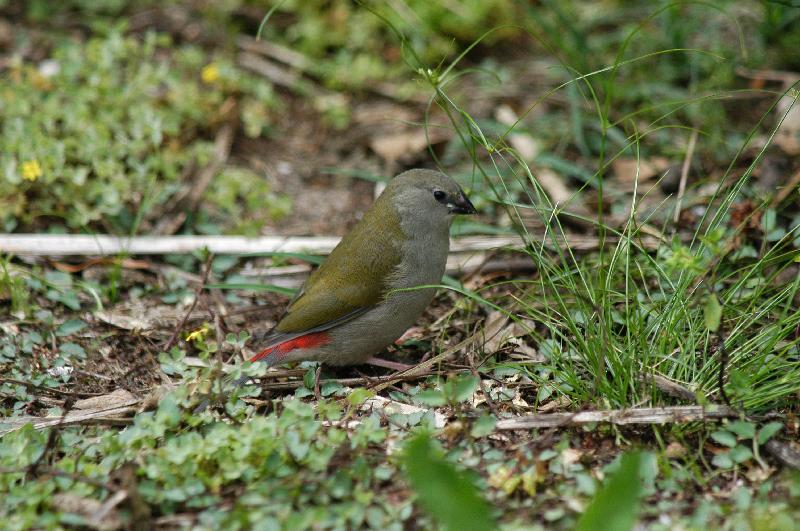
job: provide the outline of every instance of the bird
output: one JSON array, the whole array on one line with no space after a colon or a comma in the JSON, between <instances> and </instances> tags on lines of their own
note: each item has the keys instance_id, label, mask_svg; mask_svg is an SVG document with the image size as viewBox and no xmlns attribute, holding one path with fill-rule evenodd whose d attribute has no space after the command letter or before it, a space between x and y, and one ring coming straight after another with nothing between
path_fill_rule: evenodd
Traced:
<instances>
[{"instance_id":1,"label":"bird","mask_svg":"<svg viewBox=\"0 0 800 531\"><path fill-rule=\"evenodd\" d=\"M412 326L430 303L443 276L450 245L450 227L457 214L476 214L476 209L460 186L450 177L438 171L412 168L394 177L355 226L347 233L317 270L311 274L273 328L259 339L258 352L248 361L265 363L269 366L312 360L335 366L357 365L367 362L391 368L402 364L374 357Z\"/></svg>"}]
</instances>

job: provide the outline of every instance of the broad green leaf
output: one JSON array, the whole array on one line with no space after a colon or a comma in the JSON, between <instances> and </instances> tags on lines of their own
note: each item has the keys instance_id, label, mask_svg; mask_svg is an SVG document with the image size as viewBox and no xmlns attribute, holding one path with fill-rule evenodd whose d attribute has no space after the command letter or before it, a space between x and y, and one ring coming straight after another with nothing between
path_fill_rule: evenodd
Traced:
<instances>
[{"instance_id":1,"label":"broad green leaf","mask_svg":"<svg viewBox=\"0 0 800 531\"><path fill-rule=\"evenodd\" d=\"M641 456L637 451L623 454L618 470L611 475L591 502L579 520L576 529L580 531L592 531L601 529L605 531L628 531L632 529L635 523L639 512L642 487L639 475Z\"/></svg>"},{"instance_id":2,"label":"broad green leaf","mask_svg":"<svg viewBox=\"0 0 800 531\"><path fill-rule=\"evenodd\" d=\"M343 388L342 384L338 382L334 381L329 381L321 384L320 391L321 395L325 397L329 396L339 390Z\"/></svg>"},{"instance_id":3,"label":"broad green leaf","mask_svg":"<svg viewBox=\"0 0 800 531\"><path fill-rule=\"evenodd\" d=\"M316 380L316 367L309 367L304 374L303 378L304 386L308 389L312 390L315 388Z\"/></svg>"},{"instance_id":4,"label":"broad green leaf","mask_svg":"<svg viewBox=\"0 0 800 531\"><path fill-rule=\"evenodd\" d=\"M711 433L711 438L718 443L728 447L732 447L736 446L737 442L736 436L730 432L723 430L719 430Z\"/></svg>"},{"instance_id":5,"label":"broad green leaf","mask_svg":"<svg viewBox=\"0 0 800 531\"><path fill-rule=\"evenodd\" d=\"M87 325L83 320L74 319L63 322L56 331L56 336L62 337L67 336L73 335L87 326Z\"/></svg>"},{"instance_id":6,"label":"broad green leaf","mask_svg":"<svg viewBox=\"0 0 800 531\"><path fill-rule=\"evenodd\" d=\"M365 402L368 399L375 395L374 391L364 388L357 388L347 395L347 402L354 406L358 406Z\"/></svg>"},{"instance_id":7,"label":"broad green leaf","mask_svg":"<svg viewBox=\"0 0 800 531\"><path fill-rule=\"evenodd\" d=\"M417 502L445 529L453 531L479 531L496 529L488 503L480 496L475 486L433 447L429 435L421 434L413 438L406 444L403 459L407 475L412 487L417 495Z\"/></svg>"},{"instance_id":8,"label":"broad green leaf","mask_svg":"<svg viewBox=\"0 0 800 531\"><path fill-rule=\"evenodd\" d=\"M467 376L461 377L456 380L454 386L454 395L453 397L456 402L462 402L471 398L477 389L479 382L479 378L473 375L469 375Z\"/></svg>"},{"instance_id":9,"label":"broad green leaf","mask_svg":"<svg viewBox=\"0 0 800 531\"><path fill-rule=\"evenodd\" d=\"M758 431L757 441L759 445L763 445L768 441L783 428L783 423L775 421L776 422L771 422L761 427Z\"/></svg>"},{"instance_id":10,"label":"broad green leaf","mask_svg":"<svg viewBox=\"0 0 800 531\"><path fill-rule=\"evenodd\" d=\"M74 343L64 343L59 346L59 352L67 357L77 357L81 358L87 355L85 351L79 344Z\"/></svg>"},{"instance_id":11,"label":"broad green leaf","mask_svg":"<svg viewBox=\"0 0 800 531\"><path fill-rule=\"evenodd\" d=\"M477 419L472 426L470 434L474 437L483 437L492 433L493 433L498 419L491 415L483 415Z\"/></svg>"},{"instance_id":12,"label":"broad green leaf","mask_svg":"<svg viewBox=\"0 0 800 531\"><path fill-rule=\"evenodd\" d=\"M712 463L719 468L727 469L733 467L733 461L730 456L729 452L725 452L715 455L712 460Z\"/></svg>"},{"instance_id":13,"label":"broad green leaf","mask_svg":"<svg viewBox=\"0 0 800 531\"><path fill-rule=\"evenodd\" d=\"M738 436L742 438L749 439L753 439L755 436L755 427L752 423L745 421L734 421L729 423L726 427L726 429L734 433Z\"/></svg>"},{"instance_id":14,"label":"broad green leaf","mask_svg":"<svg viewBox=\"0 0 800 531\"><path fill-rule=\"evenodd\" d=\"M414 399L419 402L426 405L436 407L445 405L447 402L446 398L443 392L439 390L423 390L414 395Z\"/></svg>"},{"instance_id":15,"label":"broad green leaf","mask_svg":"<svg viewBox=\"0 0 800 531\"><path fill-rule=\"evenodd\" d=\"M171 427L177 426L181 418L181 411L177 404L175 397L171 394L168 394L159 401L158 409L155 416L157 422L162 423L166 426Z\"/></svg>"},{"instance_id":16,"label":"broad green leaf","mask_svg":"<svg viewBox=\"0 0 800 531\"><path fill-rule=\"evenodd\" d=\"M731 459L736 463L742 463L749 460L753 457L752 449L742 445L738 445L731 449L730 454Z\"/></svg>"}]
</instances>

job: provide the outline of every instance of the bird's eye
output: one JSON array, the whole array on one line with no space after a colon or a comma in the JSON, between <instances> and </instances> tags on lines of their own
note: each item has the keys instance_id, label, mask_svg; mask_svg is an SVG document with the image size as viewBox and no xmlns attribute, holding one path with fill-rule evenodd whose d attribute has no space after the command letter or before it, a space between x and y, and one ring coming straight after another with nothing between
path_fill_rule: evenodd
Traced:
<instances>
[{"instance_id":1,"label":"bird's eye","mask_svg":"<svg viewBox=\"0 0 800 531\"><path fill-rule=\"evenodd\" d=\"M443 202L446 198L446 193L440 190L434 190L433 193L434 198L439 202Z\"/></svg>"}]
</instances>

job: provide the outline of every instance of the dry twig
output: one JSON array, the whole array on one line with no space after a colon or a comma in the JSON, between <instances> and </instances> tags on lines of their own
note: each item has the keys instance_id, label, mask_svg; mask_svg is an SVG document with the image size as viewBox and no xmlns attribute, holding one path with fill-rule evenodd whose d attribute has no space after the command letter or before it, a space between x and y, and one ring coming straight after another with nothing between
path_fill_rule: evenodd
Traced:
<instances>
[{"instance_id":1,"label":"dry twig","mask_svg":"<svg viewBox=\"0 0 800 531\"><path fill-rule=\"evenodd\" d=\"M631 424L652 424L681 423L739 417L738 413L730 407L718 405L708 406L687 406L648 408L636 408L616 410L590 411L571 413L556 413L541 415L531 415L499 420L495 429L506 430L577 426L593 423L606 422L618 425Z\"/></svg>"},{"instance_id":2,"label":"dry twig","mask_svg":"<svg viewBox=\"0 0 800 531\"><path fill-rule=\"evenodd\" d=\"M254 238L239 236L217 236L209 235L187 236L146 236L120 237L109 235L21 234L0 234L0 253L31 256L87 255L113 255L122 253L133 255L189 254L206 248L213 254L234 254L288 252L324 255L329 253L339 242L339 238L326 236L310 237L269 236ZM464 254L503 249L511 251L521 248L526 244L518 235L502 236L471 236L454 239L451 243L451 254ZM598 237L572 234L552 236L533 234L530 238L547 249L569 248L577 253L596 250L602 245L616 245L620 239L615 237L606 237L601 241ZM654 237L643 237L631 241L645 250L656 250L661 244L661 239Z\"/></svg>"}]
</instances>

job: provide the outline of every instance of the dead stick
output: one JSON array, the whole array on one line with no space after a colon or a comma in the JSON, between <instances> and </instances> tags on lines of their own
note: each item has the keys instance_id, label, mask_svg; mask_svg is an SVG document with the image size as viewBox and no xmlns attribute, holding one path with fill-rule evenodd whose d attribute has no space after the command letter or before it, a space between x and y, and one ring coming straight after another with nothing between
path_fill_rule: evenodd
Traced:
<instances>
[{"instance_id":1,"label":"dead stick","mask_svg":"<svg viewBox=\"0 0 800 531\"><path fill-rule=\"evenodd\" d=\"M324 255L329 253L339 242L340 238L329 236L308 237L296 236L265 236L253 238L241 236L202 235L146 236L119 237L105 234L20 234L0 234L0 252L14 255L41 256L114 255L118 254L139 255L190 254L206 248L213 254L236 254L282 252L291 252ZM509 251L520 250L525 244L519 236L509 235L494 236L468 236L456 238L451 241L451 257L466 253L474 253L499 249ZM595 251L604 245L615 245L621 240L617 237L607 237L602 241L596 237L577 234L565 234L552 238L534 233L530 238L539 239L546 249L553 250L568 247L575 252ZM637 246L649 251L658 249L663 243L656 237L645 237L634 242ZM188 278L192 276L173 268L160 265L156 268L169 269Z\"/></svg>"},{"instance_id":2,"label":"dead stick","mask_svg":"<svg viewBox=\"0 0 800 531\"><path fill-rule=\"evenodd\" d=\"M739 413L727 406L721 405L691 406L648 408L637 408L617 410L587 411L572 413L559 413L532 415L499 420L496 426L497 430L508 430L575 426L579 426L592 423L605 422L618 425L631 424L650 424L681 423L739 417Z\"/></svg>"},{"instance_id":3,"label":"dead stick","mask_svg":"<svg viewBox=\"0 0 800 531\"><path fill-rule=\"evenodd\" d=\"M120 237L106 234L87 235L83 234L20 234L0 234L0 252L18 255L39 256L68 255L113 255L123 253L130 255L188 254L207 248L209 252L216 254L235 254L281 252L290 252L327 255L340 241L340 237L328 236L307 237L283 236L265 236L254 238L239 236L207 235L145 236ZM451 253L475 252L499 248L520 248L524 243L519 236L474 236L455 238L451 243ZM597 248L597 239L569 235L567 239L558 243L588 250Z\"/></svg>"}]
</instances>

